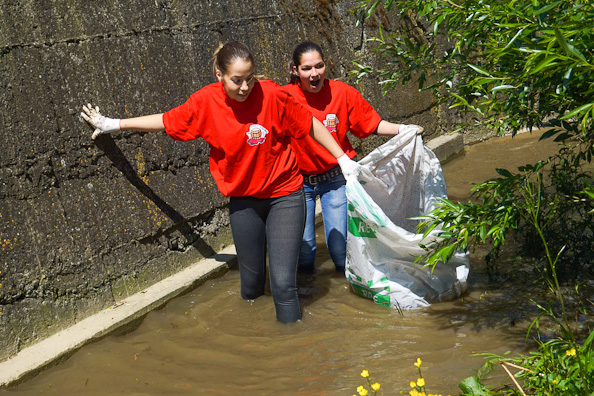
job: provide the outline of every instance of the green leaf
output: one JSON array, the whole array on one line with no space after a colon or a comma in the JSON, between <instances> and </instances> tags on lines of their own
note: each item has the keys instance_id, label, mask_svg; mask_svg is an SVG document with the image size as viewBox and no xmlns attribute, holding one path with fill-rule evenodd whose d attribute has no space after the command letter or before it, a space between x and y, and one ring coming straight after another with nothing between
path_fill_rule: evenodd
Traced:
<instances>
[{"instance_id":1,"label":"green leaf","mask_svg":"<svg viewBox=\"0 0 594 396\"><path fill-rule=\"evenodd\" d=\"M554 62L558 60L559 58L555 56L551 56L544 59L535 66L535 68L529 70L530 75L531 74L535 74L539 72L545 68L550 67L556 65Z\"/></svg>"},{"instance_id":2,"label":"green leaf","mask_svg":"<svg viewBox=\"0 0 594 396\"><path fill-rule=\"evenodd\" d=\"M550 138L551 137L561 132L561 129L553 128L543 133L539 139L539 141Z\"/></svg>"},{"instance_id":3,"label":"green leaf","mask_svg":"<svg viewBox=\"0 0 594 396\"><path fill-rule=\"evenodd\" d=\"M501 90L505 90L515 88L515 86L511 85L500 85L491 89L492 92L496 92Z\"/></svg>"},{"instance_id":4,"label":"green leaf","mask_svg":"<svg viewBox=\"0 0 594 396\"><path fill-rule=\"evenodd\" d=\"M497 168L496 171L499 174L505 177L513 177L513 174L509 171L507 169Z\"/></svg>"},{"instance_id":5,"label":"green leaf","mask_svg":"<svg viewBox=\"0 0 594 396\"><path fill-rule=\"evenodd\" d=\"M545 6L538 10L534 12L535 17L536 16L546 12L557 6L561 1L556 1L558 2L555 2Z\"/></svg>"},{"instance_id":6,"label":"green leaf","mask_svg":"<svg viewBox=\"0 0 594 396\"><path fill-rule=\"evenodd\" d=\"M588 63L586 59L582 53L576 48L572 44L568 43L565 37L557 27L554 31L555 35L557 41L560 45L567 55L572 56L579 58L583 62L587 64Z\"/></svg>"},{"instance_id":7,"label":"green leaf","mask_svg":"<svg viewBox=\"0 0 594 396\"><path fill-rule=\"evenodd\" d=\"M504 48L502 51L503 52L513 45L513 44L519 36L523 33L524 29L525 28L521 28L516 34L508 43Z\"/></svg>"},{"instance_id":8,"label":"green leaf","mask_svg":"<svg viewBox=\"0 0 594 396\"><path fill-rule=\"evenodd\" d=\"M556 40L564 51L569 55L570 53L567 43L566 39L558 28L555 28L554 31L556 39Z\"/></svg>"},{"instance_id":9,"label":"green leaf","mask_svg":"<svg viewBox=\"0 0 594 396\"><path fill-rule=\"evenodd\" d=\"M588 62L585 57L576 47L571 44L568 43L567 45L570 52L570 55L572 55L578 58L583 62L587 64L588 64Z\"/></svg>"},{"instance_id":10,"label":"green leaf","mask_svg":"<svg viewBox=\"0 0 594 396\"><path fill-rule=\"evenodd\" d=\"M464 394L475 396L490 396L494 394L487 389L480 381L477 376L472 376L474 377L469 377L462 381L458 384L459 388L464 392Z\"/></svg>"},{"instance_id":11,"label":"green leaf","mask_svg":"<svg viewBox=\"0 0 594 396\"><path fill-rule=\"evenodd\" d=\"M594 103L589 103L587 104L582 106L561 117L561 119L566 119L571 118L578 114L584 113L588 111L594 107Z\"/></svg>"},{"instance_id":12,"label":"green leaf","mask_svg":"<svg viewBox=\"0 0 594 396\"><path fill-rule=\"evenodd\" d=\"M463 104L468 106L469 105L468 101L459 95L453 92L449 93L461 102L461 103L453 105L452 107L459 106L457 105Z\"/></svg>"},{"instance_id":13,"label":"green leaf","mask_svg":"<svg viewBox=\"0 0 594 396\"><path fill-rule=\"evenodd\" d=\"M492 77L491 74L484 70L476 66L471 64L467 64L467 66L468 66L479 73L487 76Z\"/></svg>"},{"instance_id":14,"label":"green leaf","mask_svg":"<svg viewBox=\"0 0 594 396\"><path fill-rule=\"evenodd\" d=\"M558 142L567 140L567 139L572 137L574 135L567 133L562 133L553 140L556 142Z\"/></svg>"}]
</instances>

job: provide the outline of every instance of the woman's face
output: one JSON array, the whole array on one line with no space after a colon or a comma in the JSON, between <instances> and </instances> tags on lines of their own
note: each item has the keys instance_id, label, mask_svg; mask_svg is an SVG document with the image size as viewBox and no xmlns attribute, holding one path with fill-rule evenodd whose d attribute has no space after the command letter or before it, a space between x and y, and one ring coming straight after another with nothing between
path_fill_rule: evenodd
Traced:
<instances>
[{"instance_id":1,"label":"woman's face","mask_svg":"<svg viewBox=\"0 0 594 396\"><path fill-rule=\"evenodd\" d=\"M321 55L318 51L313 50L302 54L299 66L294 67L294 71L300 79L300 85L303 91L311 93L319 93L323 87L326 76L326 67Z\"/></svg>"},{"instance_id":2,"label":"woman's face","mask_svg":"<svg viewBox=\"0 0 594 396\"><path fill-rule=\"evenodd\" d=\"M248 97L253 87L256 80L254 74L255 68L252 62L237 58L230 64L226 73L224 74L217 70L217 77L223 84L224 91L229 98L241 102L245 101Z\"/></svg>"}]
</instances>

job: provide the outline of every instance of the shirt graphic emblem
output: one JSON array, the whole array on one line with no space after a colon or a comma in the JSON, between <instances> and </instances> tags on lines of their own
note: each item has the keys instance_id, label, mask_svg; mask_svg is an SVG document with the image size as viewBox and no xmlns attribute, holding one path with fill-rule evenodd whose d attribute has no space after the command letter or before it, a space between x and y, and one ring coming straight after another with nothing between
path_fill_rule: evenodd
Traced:
<instances>
[{"instance_id":1,"label":"shirt graphic emblem","mask_svg":"<svg viewBox=\"0 0 594 396\"><path fill-rule=\"evenodd\" d=\"M257 124L252 124L254 125L250 125L250 130L246 134L248 138L247 143L251 146L253 146L264 143L266 139L266 135L270 132L266 128L262 126Z\"/></svg>"},{"instance_id":2,"label":"shirt graphic emblem","mask_svg":"<svg viewBox=\"0 0 594 396\"><path fill-rule=\"evenodd\" d=\"M326 127L329 132L333 133L337 131L337 124L340 122L335 114L328 114L327 113L326 118L323 122L324 126L326 126Z\"/></svg>"}]
</instances>

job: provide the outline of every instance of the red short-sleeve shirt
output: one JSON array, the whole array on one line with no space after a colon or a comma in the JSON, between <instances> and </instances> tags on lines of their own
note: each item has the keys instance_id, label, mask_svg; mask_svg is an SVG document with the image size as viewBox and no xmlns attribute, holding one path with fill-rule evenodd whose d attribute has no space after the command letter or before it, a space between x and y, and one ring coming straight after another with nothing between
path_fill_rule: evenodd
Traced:
<instances>
[{"instance_id":1,"label":"red short-sleeve shirt","mask_svg":"<svg viewBox=\"0 0 594 396\"><path fill-rule=\"evenodd\" d=\"M311 129L312 115L304 106L298 103L275 83L271 81L257 81L245 102L239 102L227 97L224 91L222 82L211 84L194 93L185 103L163 114L163 120L167 134L177 140L189 140L201 137L210 144L210 167L211 173L221 193L226 196L250 196L260 198L271 198L289 195L302 187L302 179L297 164L295 155L291 148L291 137L297 141L308 135Z\"/></svg>"},{"instance_id":2,"label":"red short-sleeve shirt","mask_svg":"<svg viewBox=\"0 0 594 396\"><path fill-rule=\"evenodd\" d=\"M347 131L351 131L356 137L365 138L374 132L382 119L379 115L356 89L343 82L326 79L321 91L314 94L302 91L299 84L288 84L283 87L300 103L308 108L316 118L326 126L346 154L352 159L356 154L347 136ZM296 154L301 172L305 174L317 174L325 172L336 166L338 161L312 138L308 136L304 139L296 140L291 144Z\"/></svg>"}]
</instances>

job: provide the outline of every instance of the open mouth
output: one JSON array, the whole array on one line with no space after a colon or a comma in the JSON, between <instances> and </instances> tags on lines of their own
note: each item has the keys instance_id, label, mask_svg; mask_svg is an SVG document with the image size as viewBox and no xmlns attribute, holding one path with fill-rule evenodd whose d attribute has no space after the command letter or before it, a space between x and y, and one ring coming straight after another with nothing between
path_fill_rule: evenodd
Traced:
<instances>
[{"instance_id":1,"label":"open mouth","mask_svg":"<svg viewBox=\"0 0 594 396\"><path fill-rule=\"evenodd\" d=\"M310 80L309 82L312 89L317 89L321 82L321 80L317 79L319 80L313 80L315 81Z\"/></svg>"}]
</instances>

